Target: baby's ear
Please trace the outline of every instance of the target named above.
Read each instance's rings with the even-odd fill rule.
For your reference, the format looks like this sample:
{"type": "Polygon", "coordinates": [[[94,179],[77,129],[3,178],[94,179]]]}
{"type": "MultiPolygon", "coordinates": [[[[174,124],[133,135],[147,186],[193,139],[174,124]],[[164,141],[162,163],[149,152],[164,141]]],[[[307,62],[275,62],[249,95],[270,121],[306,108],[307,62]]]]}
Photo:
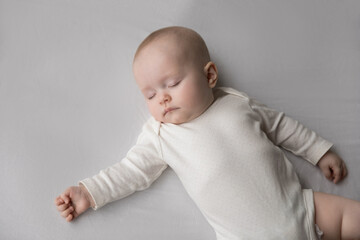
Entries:
{"type": "Polygon", "coordinates": [[[212,88],[214,88],[216,85],[218,78],[218,73],[216,65],[211,61],[209,62],[208,62],[204,68],[204,72],[207,78],[209,87],[212,88]]]}

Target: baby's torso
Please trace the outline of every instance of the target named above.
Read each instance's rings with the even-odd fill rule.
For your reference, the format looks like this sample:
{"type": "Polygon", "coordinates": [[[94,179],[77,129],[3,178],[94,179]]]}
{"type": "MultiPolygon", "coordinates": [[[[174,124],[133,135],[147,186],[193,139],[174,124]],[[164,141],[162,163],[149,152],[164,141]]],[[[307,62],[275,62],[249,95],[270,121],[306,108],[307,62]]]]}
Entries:
{"type": "MultiPolygon", "coordinates": [[[[282,151],[270,141],[260,127],[260,118],[251,108],[246,98],[232,94],[220,94],[210,108],[199,117],[191,122],[179,125],[167,124],[162,124],[160,128],[160,142],[163,158],[176,173],[191,197],[214,228],[219,238],[236,239],[246,238],[250,231],[253,237],[255,231],[259,236],[280,224],[287,224],[288,228],[301,229],[294,226],[303,224],[305,212],[302,200],[300,184],[292,167],[282,151]]],[[[304,232],[299,232],[297,236],[302,236],[304,232]]]]}

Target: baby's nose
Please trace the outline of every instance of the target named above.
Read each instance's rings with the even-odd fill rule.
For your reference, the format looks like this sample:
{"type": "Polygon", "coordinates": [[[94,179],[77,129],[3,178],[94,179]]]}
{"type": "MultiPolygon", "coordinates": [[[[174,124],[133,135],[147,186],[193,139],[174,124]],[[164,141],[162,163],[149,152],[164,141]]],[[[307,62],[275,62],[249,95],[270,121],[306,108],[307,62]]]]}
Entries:
{"type": "Polygon", "coordinates": [[[160,100],[162,101],[159,103],[163,104],[171,101],[171,96],[169,94],[165,93],[164,93],[161,98],[160,100]]]}

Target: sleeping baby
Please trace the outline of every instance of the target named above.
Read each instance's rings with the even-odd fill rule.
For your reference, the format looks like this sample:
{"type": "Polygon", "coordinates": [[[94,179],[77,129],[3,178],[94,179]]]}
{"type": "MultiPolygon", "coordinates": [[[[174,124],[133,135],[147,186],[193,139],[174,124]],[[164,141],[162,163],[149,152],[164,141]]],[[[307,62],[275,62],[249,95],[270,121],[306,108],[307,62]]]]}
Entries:
{"type": "Polygon", "coordinates": [[[248,97],[245,93],[229,88],[215,88],[218,78],[218,72],[215,63],[211,61],[206,44],[199,34],[190,29],[182,27],[168,27],[153,32],[141,43],[136,52],[133,63],[133,71],[136,82],[145,98],[151,117],[144,125],[136,143],[122,160],[114,165],[103,170],[97,175],[80,181],[79,186],[70,187],[54,200],[58,210],[67,221],[71,221],[91,207],[96,210],[108,203],[125,197],[137,191],[148,188],[168,166],[174,170],[188,193],[215,231],[217,239],[284,239],[288,240],[321,239],[360,239],[360,202],[307,189],[302,189],[297,176],[290,162],[280,147],[302,157],[315,166],[319,167],[327,178],[337,183],[347,175],[347,169],[341,158],[331,150],[332,144],[296,121],[248,97]]]}

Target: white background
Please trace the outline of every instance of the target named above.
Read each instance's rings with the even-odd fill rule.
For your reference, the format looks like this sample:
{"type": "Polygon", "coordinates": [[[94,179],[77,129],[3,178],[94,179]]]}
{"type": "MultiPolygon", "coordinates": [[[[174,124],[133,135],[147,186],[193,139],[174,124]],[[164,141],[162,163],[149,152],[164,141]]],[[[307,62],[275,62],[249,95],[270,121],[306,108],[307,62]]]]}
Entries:
{"type": "Polygon", "coordinates": [[[70,186],[120,160],[136,140],[142,125],[149,116],[142,95],[137,89],[131,71],[132,58],[137,46],[151,32],[164,26],[179,25],[192,28],[201,34],[207,43],[213,60],[217,64],[220,74],[220,85],[235,88],[298,120],[335,144],[335,149],[345,161],[350,173],[342,183],[335,185],[324,178],[319,169],[287,152],[300,178],[303,187],[340,195],[360,201],[360,125],[360,2],[327,0],[306,1],[282,0],[203,1],[183,0],[168,1],[152,0],[142,1],[120,0],[0,0],[0,235],[0,239],[136,239],[186,239],[191,240],[216,239],[213,231],[183,188],[173,171],[169,169],[148,189],[108,205],[97,211],[90,210],[72,223],[67,223],[58,213],[53,203],[56,196],[70,186]]]}

